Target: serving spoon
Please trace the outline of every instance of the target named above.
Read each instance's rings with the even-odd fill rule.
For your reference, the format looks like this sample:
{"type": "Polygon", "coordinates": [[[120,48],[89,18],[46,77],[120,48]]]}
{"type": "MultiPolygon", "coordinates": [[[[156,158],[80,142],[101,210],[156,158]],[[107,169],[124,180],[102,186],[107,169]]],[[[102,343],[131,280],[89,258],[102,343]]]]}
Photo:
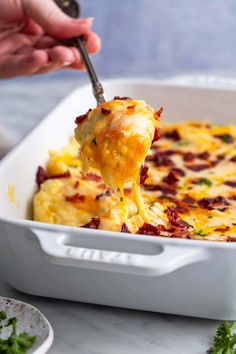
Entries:
{"type": "MultiPolygon", "coordinates": [[[[77,48],[81,55],[83,61],[85,65],[91,81],[93,89],[93,93],[97,101],[97,105],[101,104],[105,102],[104,91],[102,85],[99,80],[96,72],[92,62],[90,58],[85,45],[85,41],[83,36],[79,36],[81,37],[76,37],[71,39],[67,43],[77,48]]],[[[80,7],[78,3],[74,0],[53,0],[60,8],[63,12],[69,16],[74,18],[78,18],[80,14],[80,7]]]]}

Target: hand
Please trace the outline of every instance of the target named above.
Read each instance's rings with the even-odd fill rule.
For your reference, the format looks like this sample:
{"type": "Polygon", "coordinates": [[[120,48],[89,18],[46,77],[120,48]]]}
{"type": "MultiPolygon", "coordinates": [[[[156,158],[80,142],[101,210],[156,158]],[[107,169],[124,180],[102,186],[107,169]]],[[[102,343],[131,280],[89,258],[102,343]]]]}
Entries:
{"type": "Polygon", "coordinates": [[[92,18],[80,19],[74,19],[69,17],[62,12],[52,0],[0,0],[0,78],[9,78],[17,76],[40,74],[63,68],[84,69],[78,50],[76,48],[63,46],[59,41],[81,35],[85,35],[87,42],[87,48],[90,54],[96,53],[100,48],[100,38],[90,30],[92,23],[92,18]]]}

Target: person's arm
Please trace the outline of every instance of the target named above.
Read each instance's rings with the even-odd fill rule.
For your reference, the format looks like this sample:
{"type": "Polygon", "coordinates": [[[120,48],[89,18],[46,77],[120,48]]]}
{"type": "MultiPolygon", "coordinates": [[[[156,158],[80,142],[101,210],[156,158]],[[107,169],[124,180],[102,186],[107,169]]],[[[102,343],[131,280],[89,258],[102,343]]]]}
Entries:
{"type": "Polygon", "coordinates": [[[79,53],[76,49],[63,46],[59,41],[84,34],[87,39],[87,48],[90,54],[96,53],[100,47],[100,40],[99,36],[91,31],[92,19],[74,19],[69,17],[62,12],[52,0],[0,0],[0,78],[9,78],[17,76],[38,74],[45,73],[62,68],[67,67],[75,69],[84,69],[79,53]]]}

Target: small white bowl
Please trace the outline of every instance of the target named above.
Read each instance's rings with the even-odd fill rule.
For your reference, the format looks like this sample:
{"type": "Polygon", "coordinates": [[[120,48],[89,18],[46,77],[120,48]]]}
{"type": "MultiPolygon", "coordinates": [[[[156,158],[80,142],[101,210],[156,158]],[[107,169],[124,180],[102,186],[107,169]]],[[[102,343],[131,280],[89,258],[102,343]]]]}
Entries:
{"type": "MultiPolygon", "coordinates": [[[[8,318],[17,317],[17,333],[27,332],[32,336],[36,336],[36,341],[32,348],[26,354],[44,354],[48,351],[52,344],[54,336],[52,327],[48,321],[40,311],[34,307],[26,303],[12,299],[0,297],[0,311],[4,311],[8,318]]],[[[8,337],[11,332],[11,328],[4,328],[1,334],[1,337],[4,338],[8,337]]]]}

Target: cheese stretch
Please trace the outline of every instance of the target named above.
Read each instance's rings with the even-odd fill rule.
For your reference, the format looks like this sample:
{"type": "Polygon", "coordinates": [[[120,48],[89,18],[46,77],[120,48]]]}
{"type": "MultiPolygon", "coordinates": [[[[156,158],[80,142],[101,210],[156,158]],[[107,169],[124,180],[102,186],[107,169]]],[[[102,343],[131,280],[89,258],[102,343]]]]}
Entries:
{"type": "Polygon", "coordinates": [[[236,127],[232,125],[225,126],[199,122],[186,121],[174,124],[163,124],[160,140],[151,144],[155,129],[159,127],[159,121],[154,119],[154,112],[142,101],[117,100],[115,104],[104,108],[113,112],[109,127],[105,124],[109,116],[91,111],[91,121],[85,119],[76,131],[76,137],[80,142],[80,146],[74,138],[60,151],[51,151],[46,170],[41,169],[37,175],[39,189],[34,196],[34,220],[50,223],[86,227],[156,236],[176,237],[217,241],[236,241],[236,127]],[[141,188],[144,213],[140,213],[139,207],[133,188],[133,180],[139,185],[140,169],[144,163],[145,155],[147,155],[145,162],[149,169],[148,176],[141,188]],[[102,137],[104,127],[119,134],[110,139],[110,130],[102,137]],[[127,105],[132,106],[135,104],[136,113],[127,113],[127,105]],[[120,111],[123,116],[128,115],[123,124],[118,117],[120,111]],[[145,122],[141,117],[141,111],[145,112],[145,122]],[[80,148],[82,158],[77,157],[80,148]],[[96,145],[91,141],[96,137],[96,145]],[[109,151],[107,157],[103,151],[109,151]],[[108,173],[112,170],[113,174],[108,173]]]}

